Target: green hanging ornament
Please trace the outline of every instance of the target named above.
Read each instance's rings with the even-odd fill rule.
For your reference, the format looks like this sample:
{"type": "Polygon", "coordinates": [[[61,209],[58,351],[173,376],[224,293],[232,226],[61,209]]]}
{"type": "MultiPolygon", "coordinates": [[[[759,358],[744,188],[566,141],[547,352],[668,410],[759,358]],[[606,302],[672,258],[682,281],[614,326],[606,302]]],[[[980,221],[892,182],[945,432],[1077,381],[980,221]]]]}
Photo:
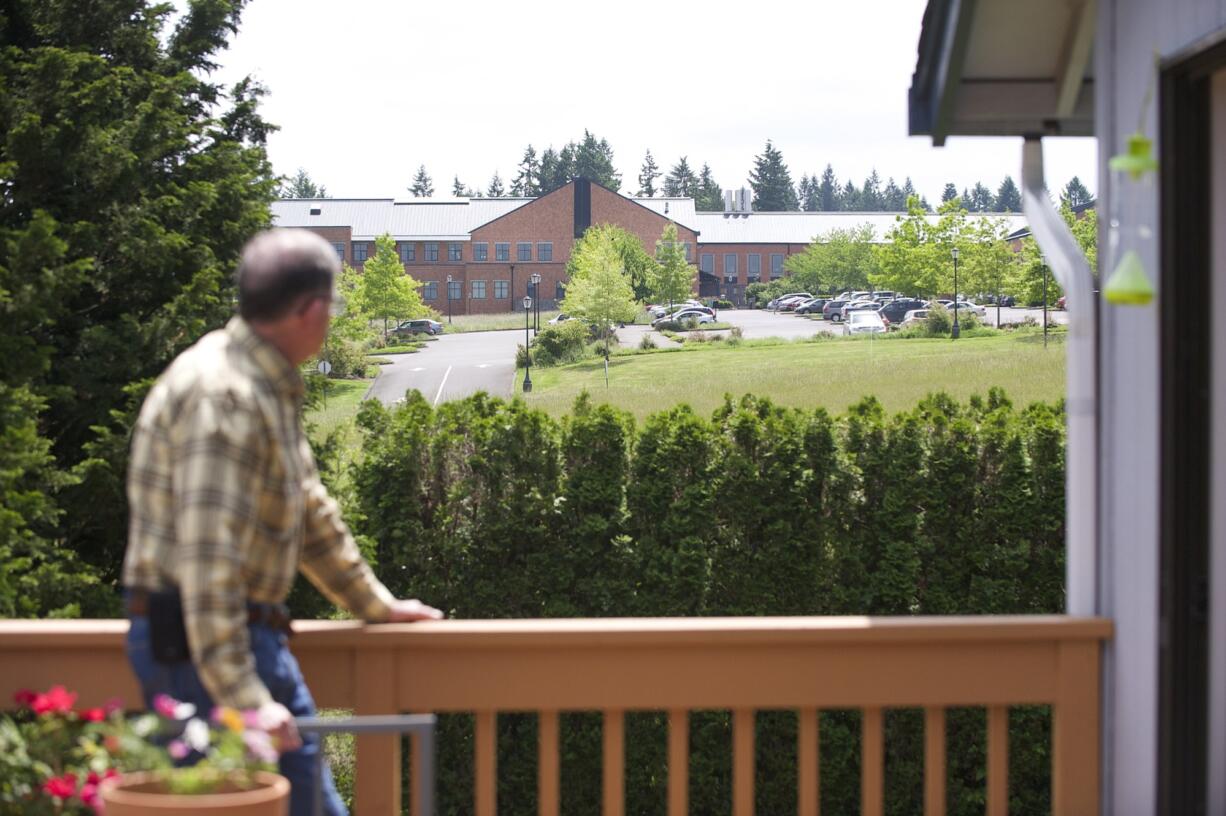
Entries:
{"type": "Polygon", "coordinates": [[[1147,305],[1153,300],[1154,290],[1147,276],[1139,254],[1134,249],[1129,249],[1124,254],[1105,286],[1104,295],[1109,303],[1116,305],[1147,305]]]}
{"type": "Polygon", "coordinates": [[[1115,176],[1110,234],[1112,254],[1120,259],[1104,285],[1103,295],[1110,304],[1124,306],[1144,306],[1152,302],[1155,292],[1138,249],[1151,245],[1153,229],[1143,219],[1144,203],[1152,199],[1152,178],[1159,165],[1153,154],[1153,141],[1138,131],[1128,138],[1126,151],[1111,158],[1108,164],[1115,176]]]}

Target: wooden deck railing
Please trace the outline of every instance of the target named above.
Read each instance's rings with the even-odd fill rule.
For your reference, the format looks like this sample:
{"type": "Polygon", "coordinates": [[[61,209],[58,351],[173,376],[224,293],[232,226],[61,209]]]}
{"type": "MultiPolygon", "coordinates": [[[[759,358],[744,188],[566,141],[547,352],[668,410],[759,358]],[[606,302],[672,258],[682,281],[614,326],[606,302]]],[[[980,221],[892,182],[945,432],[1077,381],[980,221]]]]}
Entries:
{"type": "MultiPolygon", "coordinates": [[[[493,816],[496,802],[496,719],[499,711],[536,711],[539,715],[539,813],[548,816],[559,814],[558,712],[603,711],[603,799],[605,816],[624,814],[624,713],[637,710],[668,711],[668,813],[688,813],[688,713],[694,709],[733,711],[733,814],[753,813],[754,715],[758,709],[792,709],[798,711],[799,813],[812,816],[819,811],[819,709],[862,709],[862,813],[877,816],[884,811],[884,711],[892,707],[925,709],[925,814],[945,813],[945,708],[977,706],[988,709],[987,809],[990,816],[1007,812],[1008,706],[1028,704],[1051,705],[1053,813],[1079,816],[1098,813],[1100,649],[1112,626],[1104,619],[1029,617],[641,619],[470,621],[375,626],[338,622],[300,622],[292,644],[320,706],[351,708],[360,714],[404,712],[471,712],[475,714],[475,814],[493,816]]],[[[80,690],[82,706],[113,698],[139,699],[123,655],[124,621],[0,621],[0,695],[7,701],[15,690],[64,683],[80,690]]],[[[400,809],[400,745],[394,737],[363,737],[358,740],[356,809],[359,816],[392,814],[400,809]]]]}

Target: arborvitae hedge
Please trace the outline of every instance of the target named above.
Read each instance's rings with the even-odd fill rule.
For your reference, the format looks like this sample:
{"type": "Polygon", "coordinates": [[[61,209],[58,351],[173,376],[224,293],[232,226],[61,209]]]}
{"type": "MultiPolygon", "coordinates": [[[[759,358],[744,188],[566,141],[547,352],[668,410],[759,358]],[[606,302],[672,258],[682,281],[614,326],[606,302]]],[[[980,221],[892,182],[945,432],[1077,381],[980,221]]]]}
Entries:
{"type": "MultiPolygon", "coordinates": [[[[708,420],[684,406],[650,417],[640,430],[625,412],[581,398],[562,422],[524,406],[479,395],[433,409],[417,394],[393,409],[368,401],[359,415],[365,453],[354,472],[353,525],[375,556],[378,574],[396,594],[419,597],[464,618],[659,615],[759,615],[1052,613],[1063,610],[1064,420],[1060,406],[1034,405],[1019,411],[997,390],[962,405],[942,394],[930,395],[913,410],[889,417],[872,397],[851,408],[846,416],[780,407],[758,397],[731,398],[708,420]]],[[[718,815],[731,811],[730,720],[725,712],[695,712],[691,719],[691,810],[718,815]]],[[[1011,810],[1023,814],[1049,811],[1049,718],[1043,709],[1014,709],[1011,721],[1011,810]]],[[[646,712],[627,717],[627,811],[637,814],[664,813],[667,778],[665,718],[646,712]]],[[[822,713],[822,803],[824,812],[851,814],[859,811],[859,713],[832,711],[822,713]]],[[[759,713],[757,813],[795,812],[795,717],[791,711],[759,713]]],[[[599,716],[579,713],[562,717],[563,812],[599,813],[601,769],[599,716]]],[[[499,810],[507,814],[535,813],[536,727],[534,714],[499,716],[499,810]]],[[[950,711],[948,768],[950,814],[982,813],[984,799],[984,713],[950,711]]],[[[917,711],[890,711],[887,717],[887,812],[913,814],[922,796],[923,722],[917,711]]],[[[472,719],[444,716],[440,730],[440,814],[471,811],[472,719]]]]}

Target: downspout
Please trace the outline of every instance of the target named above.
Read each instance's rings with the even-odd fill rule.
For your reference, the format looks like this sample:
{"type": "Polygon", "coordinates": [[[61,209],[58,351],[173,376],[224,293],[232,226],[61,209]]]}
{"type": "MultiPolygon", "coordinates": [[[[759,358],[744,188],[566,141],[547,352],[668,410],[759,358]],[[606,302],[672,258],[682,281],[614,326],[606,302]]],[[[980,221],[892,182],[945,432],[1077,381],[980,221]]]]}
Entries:
{"type": "Polygon", "coordinates": [[[1081,616],[1097,615],[1097,377],[1095,351],[1096,321],[1092,270],[1067,224],[1051,202],[1044,181],[1042,143],[1038,137],[1026,137],[1023,148],[1022,179],[1023,210],[1031,230],[1054,275],[1065,292],[1068,312],[1066,410],[1067,433],[1066,454],[1066,614],[1081,616]]]}

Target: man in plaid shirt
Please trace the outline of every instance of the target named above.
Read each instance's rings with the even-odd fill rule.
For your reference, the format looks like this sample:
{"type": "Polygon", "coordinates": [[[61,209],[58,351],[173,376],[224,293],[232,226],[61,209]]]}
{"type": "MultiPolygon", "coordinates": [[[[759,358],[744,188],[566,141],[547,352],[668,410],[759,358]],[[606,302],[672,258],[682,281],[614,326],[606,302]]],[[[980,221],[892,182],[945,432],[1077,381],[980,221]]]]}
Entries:
{"type": "MultiPolygon", "coordinates": [[[[299,569],[331,600],[370,622],[401,622],[438,619],[442,613],[416,600],[396,600],[374,575],[320,480],[300,419],[305,385],[298,366],[319,352],[328,330],[339,261],[331,245],[309,231],[277,229],[257,236],[246,247],[237,272],[239,315],[180,355],[158,380],[145,401],[133,435],[128,483],[130,530],[123,574],[131,620],[127,651],[149,703],[160,692],[193,704],[203,713],[218,705],[258,711],[261,723],[289,750],[281,756],[281,770],[292,782],[292,815],[311,813],[317,737],[302,741],[293,718],[314,715],[314,704],[287,645],[288,615],[283,605],[299,569]]],[[[324,783],[327,813],[344,813],[328,773],[324,783]]]]}

